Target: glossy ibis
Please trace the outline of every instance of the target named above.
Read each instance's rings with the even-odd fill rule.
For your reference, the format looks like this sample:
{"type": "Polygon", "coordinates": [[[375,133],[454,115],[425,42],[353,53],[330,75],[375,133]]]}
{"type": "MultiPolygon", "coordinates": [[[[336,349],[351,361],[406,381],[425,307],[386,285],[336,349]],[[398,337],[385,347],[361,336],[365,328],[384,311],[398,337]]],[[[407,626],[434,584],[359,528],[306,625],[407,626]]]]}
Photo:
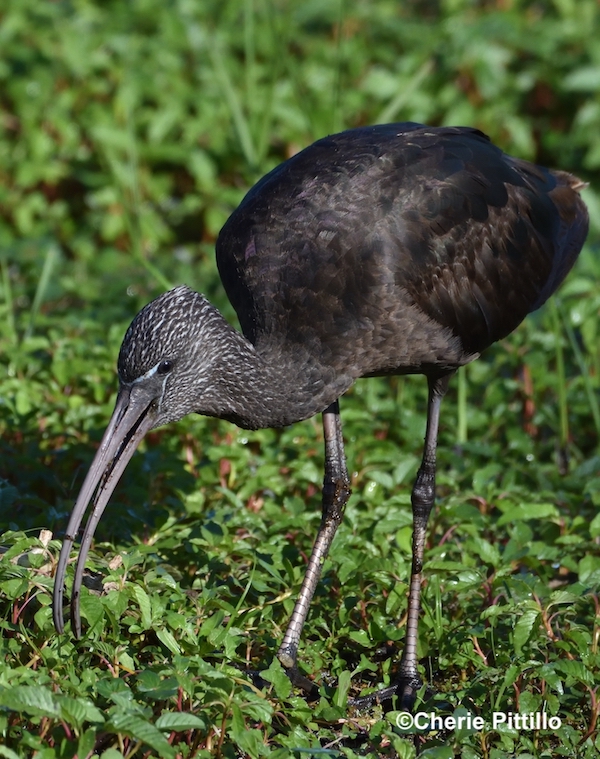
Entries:
{"type": "Polygon", "coordinates": [[[277,655],[296,683],[298,642],[321,569],[350,493],[337,399],[361,376],[424,373],[430,389],[423,459],[412,491],[413,551],[405,646],[394,688],[404,709],[411,707],[420,684],[416,650],[424,540],[435,493],[436,449],[440,403],[453,373],[510,332],[557,289],[576,259],[586,236],[589,216],[578,192],[584,184],[573,176],[507,156],[477,130],[403,123],[355,129],[321,139],[270,172],[250,190],[219,235],[216,258],[223,284],[239,318],[243,334],[233,329],[203,296],[183,286],[159,296],[135,317],[125,336],[118,359],[119,390],[115,410],[72,513],[59,560],[54,591],[54,622],[62,632],[64,579],[70,551],[90,500],[94,506],[84,531],[71,594],[71,620],[76,634],[80,635],[79,600],[84,565],[94,531],[117,482],[142,437],[149,430],[194,412],[221,418],[248,429],[285,426],[323,412],[325,463],[321,525],[294,612],[277,655]]]}

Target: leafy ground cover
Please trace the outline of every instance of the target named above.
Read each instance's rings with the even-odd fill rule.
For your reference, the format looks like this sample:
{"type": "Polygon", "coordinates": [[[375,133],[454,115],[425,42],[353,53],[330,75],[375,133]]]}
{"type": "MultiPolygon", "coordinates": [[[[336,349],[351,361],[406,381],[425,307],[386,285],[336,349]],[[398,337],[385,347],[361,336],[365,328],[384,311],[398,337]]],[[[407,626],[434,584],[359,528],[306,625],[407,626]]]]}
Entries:
{"type": "Polygon", "coordinates": [[[483,3],[309,2],[138,0],[130,3],[6,1],[0,11],[0,358],[0,525],[3,531],[0,567],[0,757],[264,756],[595,757],[598,753],[600,651],[599,255],[600,79],[598,5],[593,1],[483,3]],[[231,318],[212,260],[215,235],[250,183],[299,147],[336,128],[396,119],[478,125],[509,151],[575,172],[591,183],[585,194],[592,216],[591,239],[559,297],[460,375],[443,407],[437,507],[430,526],[419,654],[424,676],[435,694],[423,710],[484,717],[486,728],[403,732],[395,712],[353,710],[346,701],[390,682],[403,640],[411,529],[409,494],[422,446],[426,393],[422,377],[361,381],[341,400],[353,494],[313,603],[301,650],[302,667],[319,685],[319,700],[310,703],[293,690],[273,657],[289,616],[318,523],[323,456],[320,421],[249,433],[213,419],[191,418],[150,435],[130,465],[97,534],[82,600],[85,632],[81,642],[53,631],[49,603],[60,538],[75,497],[113,407],[116,357],[124,330],[140,306],[171,284],[184,282],[204,292],[231,318]],[[544,713],[561,719],[558,729],[493,728],[492,713],[544,713]],[[262,685],[245,670],[261,671],[262,685]]]}

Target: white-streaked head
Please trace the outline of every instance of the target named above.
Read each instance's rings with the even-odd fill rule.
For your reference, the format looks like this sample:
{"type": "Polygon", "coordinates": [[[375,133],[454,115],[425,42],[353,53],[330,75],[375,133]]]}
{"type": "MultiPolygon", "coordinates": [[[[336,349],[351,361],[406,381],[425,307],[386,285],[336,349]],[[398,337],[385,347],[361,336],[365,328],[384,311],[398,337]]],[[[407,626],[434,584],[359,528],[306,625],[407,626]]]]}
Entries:
{"type": "Polygon", "coordinates": [[[181,418],[190,413],[203,410],[201,406],[204,390],[211,397],[215,363],[219,356],[219,335],[225,323],[216,309],[201,295],[183,285],[160,296],[143,308],[136,316],[125,334],[118,360],[118,374],[121,387],[128,388],[133,395],[143,392],[146,397],[152,397],[152,428],[181,418]]]}

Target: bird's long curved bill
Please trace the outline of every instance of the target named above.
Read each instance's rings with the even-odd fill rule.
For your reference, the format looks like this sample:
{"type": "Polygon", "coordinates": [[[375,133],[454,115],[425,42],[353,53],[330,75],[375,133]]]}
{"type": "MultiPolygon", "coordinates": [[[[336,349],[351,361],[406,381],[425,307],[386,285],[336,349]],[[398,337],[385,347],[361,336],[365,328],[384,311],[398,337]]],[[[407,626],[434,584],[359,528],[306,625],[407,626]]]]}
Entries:
{"type": "Polygon", "coordinates": [[[92,509],[85,528],[76,565],[71,597],[71,624],[77,638],[81,636],[81,626],[79,608],[81,583],[86,559],[96,527],[117,484],[126,466],[146,432],[152,428],[154,419],[153,406],[153,397],[142,392],[135,393],[135,400],[129,388],[123,386],[119,392],[113,414],[84,482],[70,518],[61,551],[55,578],[53,598],[53,620],[59,634],[64,631],[63,603],[65,575],[71,549],[89,504],[92,503],[92,509]]]}

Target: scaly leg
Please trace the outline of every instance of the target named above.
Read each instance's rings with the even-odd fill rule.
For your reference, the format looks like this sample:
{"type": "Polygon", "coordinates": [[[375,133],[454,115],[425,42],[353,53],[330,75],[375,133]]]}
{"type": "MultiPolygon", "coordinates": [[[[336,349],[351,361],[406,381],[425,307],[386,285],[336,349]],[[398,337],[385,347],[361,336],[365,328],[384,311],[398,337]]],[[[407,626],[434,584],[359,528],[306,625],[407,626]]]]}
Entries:
{"type": "Polygon", "coordinates": [[[452,373],[428,379],[429,389],[427,424],[423,456],[413,488],[411,497],[413,514],[412,562],[405,643],[396,680],[392,686],[365,697],[356,699],[351,703],[360,708],[398,696],[399,700],[398,708],[409,711],[413,708],[417,693],[422,684],[417,668],[418,621],[420,610],[420,597],[424,549],[428,519],[434,503],[435,495],[436,455],[440,408],[441,402],[446,392],[452,373]]]}
{"type": "Polygon", "coordinates": [[[322,571],[322,567],[337,529],[343,518],[345,507],[351,492],[346,463],[338,401],[334,401],[323,413],[323,423],[325,446],[325,471],[322,494],[322,519],[300,592],[284,637],[277,654],[278,659],[287,670],[292,682],[305,689],[307,681],[297,671],[297,657],[300,638],[308,613],[309,607],[322,571]]]}
{"type": "Polygon", "coordinates": [[[429,384],[428,416],[423,458],[412,490],[413,530],[412,553],[412,562],[405,644],[400,664],[396,685],[396,692],[400,699],[400,708],[410,711],[414,705],[417,692],[422,684],[417,668],[418,621],[420,610],[420,595],[422,579],[422,571],[427,525],[435,498],[436,455],[440,408],[441,402],[446,392],[451,374],[440,378],[428,380],[429,384]]]}

